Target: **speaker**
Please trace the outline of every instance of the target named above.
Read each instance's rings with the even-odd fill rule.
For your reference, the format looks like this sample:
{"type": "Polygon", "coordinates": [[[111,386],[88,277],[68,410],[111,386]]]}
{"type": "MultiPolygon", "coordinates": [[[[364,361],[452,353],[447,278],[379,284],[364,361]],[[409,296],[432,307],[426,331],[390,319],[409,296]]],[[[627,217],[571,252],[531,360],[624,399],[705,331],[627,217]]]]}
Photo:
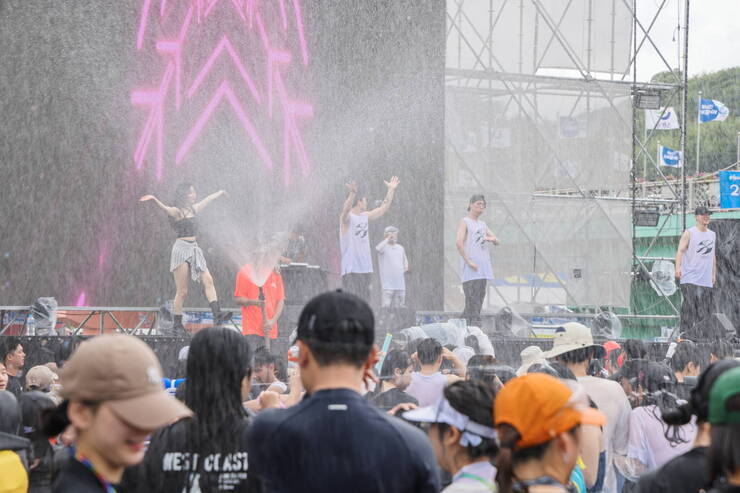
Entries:
{"type": "Polygon", "coordinates": [[[695,341],[708,341],[727,340],[739,334],[736,328],[724,313],[715,312],[715,313],[694,325],[685,335],[688,338],[695,341]]]}

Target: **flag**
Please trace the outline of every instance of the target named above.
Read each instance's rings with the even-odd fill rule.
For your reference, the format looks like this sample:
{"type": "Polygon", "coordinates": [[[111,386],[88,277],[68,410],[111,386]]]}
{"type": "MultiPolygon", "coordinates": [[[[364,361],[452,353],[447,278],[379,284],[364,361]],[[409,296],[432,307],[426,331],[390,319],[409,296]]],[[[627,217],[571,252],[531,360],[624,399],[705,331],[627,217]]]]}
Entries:
{"type": "Polygon", "coordinates": [[[701,98],[701,102],[699,112],[699,122],[704,123],[714,121],[724,121],[729,114],[729,109],[724,104],[719,101],[701,98]]]}
{"type": "Polygon", "coordinates": [[[654,128],[658,130],[664,130],[679,129],[679,124],[678,119],[673,107],[667,107],[667,108],[655,110],[645,109],[645,127],[650,130],[654,128]]]}
{"type": "Polygon", "coordinates": [[[659,165],[664,166],[676,168],[682,167],[683,157],[683,152],[666,147],[662,146],[658,146],[658,159],[659,165]]]}

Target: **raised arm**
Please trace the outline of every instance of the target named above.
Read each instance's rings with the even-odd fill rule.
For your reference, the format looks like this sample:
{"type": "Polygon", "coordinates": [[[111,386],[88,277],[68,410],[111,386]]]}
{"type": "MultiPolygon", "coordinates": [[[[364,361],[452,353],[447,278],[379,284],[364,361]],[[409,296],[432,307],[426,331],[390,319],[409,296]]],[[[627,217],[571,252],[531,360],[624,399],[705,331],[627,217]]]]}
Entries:
{"type": "Polygon", "coordinates": [[[458,228],[456,235],[456,246],[458,251],[460,255],[463,259],[466,264],[475,270],[477,270],[477,266],[469,259],[465,250],[464,245],[466,239],[467,233],[467,225],[464,219],[461,219],[458,228]]]}
{"type": "Polygon", "coordinates": [[[690,237],[689,231],[685,230],[680,239],[679,244],[676,255],[675,264],[675,277],[679,279],[681,278],[682,274],[681,264],[683,255],[684,255],[688,248],[690,237]]]}
{"type": "Polygon", "coordinates": [[[200,201],[193,205],[193,210],[194,208],[195,213],[199,213],[207,206],[212,202],[217,199],[223,196],[225,196],[228,194],[223,190],[218,191],[207,196],[200,201]]]}
{"type": "Polygon", "coordinates": [[[387,187],[387,193],[381,205],[367,213],[369,220],[376,220],[388,212],[392,203],[396,189],[400,182],[397,176],[393,176],[390,180],[384,182],[387,187]]]}
{"type": "Polygon", "coordinates": [[[144,195],[138,200],[141,202],[154,201],[154,203],[166,213],[169,217],[177,218],[181,216],[180,210],[176,207],[168,206],[164,204],[153,195],[144,195]]]}
{"type": "Polygon", "coordinates": [[[348,215],[354,204],[356,198],[357,192],[357,184],[354,180],[345,184],[348,190],[348,195],[343,205],[342,210],[340,216],[340,222],[342,226],[347,226],[349,219],[348,215]]]}
{"type": "Polygon", "coordinates": [[[381,254],[383,253],[388,243],[389,237],[387,234],[382,241],[375,246],[376,250],[381,254]]]}

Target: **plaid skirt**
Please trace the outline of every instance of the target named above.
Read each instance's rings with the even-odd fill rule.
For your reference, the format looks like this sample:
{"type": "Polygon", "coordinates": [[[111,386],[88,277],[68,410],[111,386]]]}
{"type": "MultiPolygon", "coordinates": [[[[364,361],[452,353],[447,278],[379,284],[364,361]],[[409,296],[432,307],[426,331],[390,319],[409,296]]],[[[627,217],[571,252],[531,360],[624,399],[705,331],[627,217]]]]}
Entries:
{"type": "Polygon", "coordinates": [[[196,282],[200,282],[201,274],[207,270],[207,264],[202,250],[195,241],[191,242],[181,239],[177,239],[173,246],[171,254],[170,271],[173,271],[186,261],[189,265],[192,280],[196,282]]]}

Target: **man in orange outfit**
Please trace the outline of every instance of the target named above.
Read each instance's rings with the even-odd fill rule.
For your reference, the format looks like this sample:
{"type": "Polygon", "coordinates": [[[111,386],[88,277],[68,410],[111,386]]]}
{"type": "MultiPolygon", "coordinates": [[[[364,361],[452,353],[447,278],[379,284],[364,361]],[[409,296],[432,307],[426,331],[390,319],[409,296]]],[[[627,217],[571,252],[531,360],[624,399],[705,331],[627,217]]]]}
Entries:
{"type": "Polygon", "coordinates": [[[250,264],[246,264],[241,268],[236,277],[235,302],[242,306],[242,332],[248,339],[250,346],[256,349],[261,346],[265,346],[264,333],[268,330],[268,337],[272,340],[276,339],[278,334],[278,320],[283,311],[285,295],[282,277],[276,268],[272,270],[261,288],[264,296],[260,297],[260,287],[252,280],[256,278],[254,267],[250,264]],[[262,319],[264,313],[266,320],[262,319]]]}

